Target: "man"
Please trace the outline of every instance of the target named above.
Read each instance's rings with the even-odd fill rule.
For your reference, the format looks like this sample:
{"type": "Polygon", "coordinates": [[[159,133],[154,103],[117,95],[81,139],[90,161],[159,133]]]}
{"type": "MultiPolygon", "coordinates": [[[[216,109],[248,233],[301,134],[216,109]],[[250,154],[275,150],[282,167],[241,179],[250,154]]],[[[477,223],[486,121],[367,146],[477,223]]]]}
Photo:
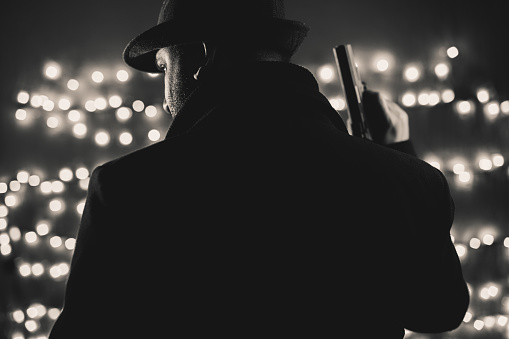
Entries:
{"type": "Polygon", "coordinates": [[[398,142],[387,146],[350,136],[341,119],[318,89],[316,81],[308,70],[288,62],[307,34],[306,24],[285,19],[281,0],[165,0],[156,26],[131,41],[124,53],[125,62],[138,70],[165,73],[165,105],[175,119],[164,141],[104,164],[94,171],[68,280],[63,310],[49,338],[243,338],[403,338],[405,329],[424,332],[450,331],[460,325],[468,304],[468,293],[449,233],[454,211],[447,183],[442,173],[413,156],[391,149],[408,147],[407,130],[396,127],[407,117],[400,109],[383,106],[374,92],[366,96],[372,113],[378,110],[385,124],[376,131],[381,143],[398,142]]]}

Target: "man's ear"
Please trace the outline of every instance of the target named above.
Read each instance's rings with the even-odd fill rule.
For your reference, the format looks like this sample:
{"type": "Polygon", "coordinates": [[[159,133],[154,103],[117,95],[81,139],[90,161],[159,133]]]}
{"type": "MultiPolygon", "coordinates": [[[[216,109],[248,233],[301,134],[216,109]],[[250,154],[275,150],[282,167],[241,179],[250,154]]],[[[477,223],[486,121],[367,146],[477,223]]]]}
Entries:
{"type": "Polygon", "coordinates": [[[194,78],[197,80],[201,79],[216,65],[217,61],[216,62],[217,45],[215,42],[209,41],[203,41],[202,43],[204,50],[204,58],[202,64],[194,75],[194,78]]]}

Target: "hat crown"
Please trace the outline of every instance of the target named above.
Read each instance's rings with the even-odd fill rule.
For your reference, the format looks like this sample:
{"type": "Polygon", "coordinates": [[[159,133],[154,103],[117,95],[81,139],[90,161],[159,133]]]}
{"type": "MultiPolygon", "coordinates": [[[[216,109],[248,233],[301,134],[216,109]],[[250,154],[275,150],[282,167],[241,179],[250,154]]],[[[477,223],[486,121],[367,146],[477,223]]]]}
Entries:
{"type": "Polygon", "coordinates": [[[284,0],[165,0],[161,8],[158,19],[158,24],[174,20],[183,21],[190,20],[194,21],[201,20],[209,21],[224,20],[232,21],[237,20],[268,19],[285,19],[284,0]]]}

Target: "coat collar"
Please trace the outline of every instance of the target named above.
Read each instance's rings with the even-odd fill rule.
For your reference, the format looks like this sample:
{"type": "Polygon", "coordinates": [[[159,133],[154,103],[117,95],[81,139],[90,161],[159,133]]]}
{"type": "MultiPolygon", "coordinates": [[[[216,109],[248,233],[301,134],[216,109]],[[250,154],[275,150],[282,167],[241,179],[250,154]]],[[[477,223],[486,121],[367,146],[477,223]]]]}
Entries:
{"type": "MultiPolygon", "coordinates": [[[[172,123],[166,136],[167,139],[183,134],[189,130],[211,112],[215,107],[232,102],[233,98],[239,97],[247,91],[253,94],[260,100],[266,100],[267,94],[272,93],[282,97],[289,94],[301,100],[312,101],[317,110],[326,115],[335,127],[345,132],[347,131],[343,121],[339,115],[332,107],[327,98],[320,93],[318,84],[315,78],[307,69],[294,64],[282,62],[255,62],[241,66],[240,70],[223,73],[203,82],[188,98],[172,123]]],[[[267,105],[273,103],[268,100],[267,105]]]]}

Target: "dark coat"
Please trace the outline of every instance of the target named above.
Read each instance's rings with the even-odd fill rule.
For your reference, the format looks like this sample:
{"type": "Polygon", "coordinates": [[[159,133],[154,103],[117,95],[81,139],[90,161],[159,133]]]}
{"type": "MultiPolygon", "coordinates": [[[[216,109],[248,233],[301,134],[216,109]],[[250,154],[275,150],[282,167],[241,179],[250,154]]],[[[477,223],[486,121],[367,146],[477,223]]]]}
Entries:
{"type": "Polygon", "coordinates": [[[454,329],[461,323],[468,304],[468,294],[457,255],[450,238],[454,207],[446,180],[440,171],[413,156],[348,135],[342,121],[323,95],[311,73],[295,64],[257,63],[243,67],[222,80],[204,84],[191,97],[174,121],[165,140],[98,167],[93,173],[68,280],[64,308],[52,331],[50,339],[93,338],[338,338],[347,333],[350,338],[403,338],[403,327],[415,331],[438,332],[454,329]]]}

